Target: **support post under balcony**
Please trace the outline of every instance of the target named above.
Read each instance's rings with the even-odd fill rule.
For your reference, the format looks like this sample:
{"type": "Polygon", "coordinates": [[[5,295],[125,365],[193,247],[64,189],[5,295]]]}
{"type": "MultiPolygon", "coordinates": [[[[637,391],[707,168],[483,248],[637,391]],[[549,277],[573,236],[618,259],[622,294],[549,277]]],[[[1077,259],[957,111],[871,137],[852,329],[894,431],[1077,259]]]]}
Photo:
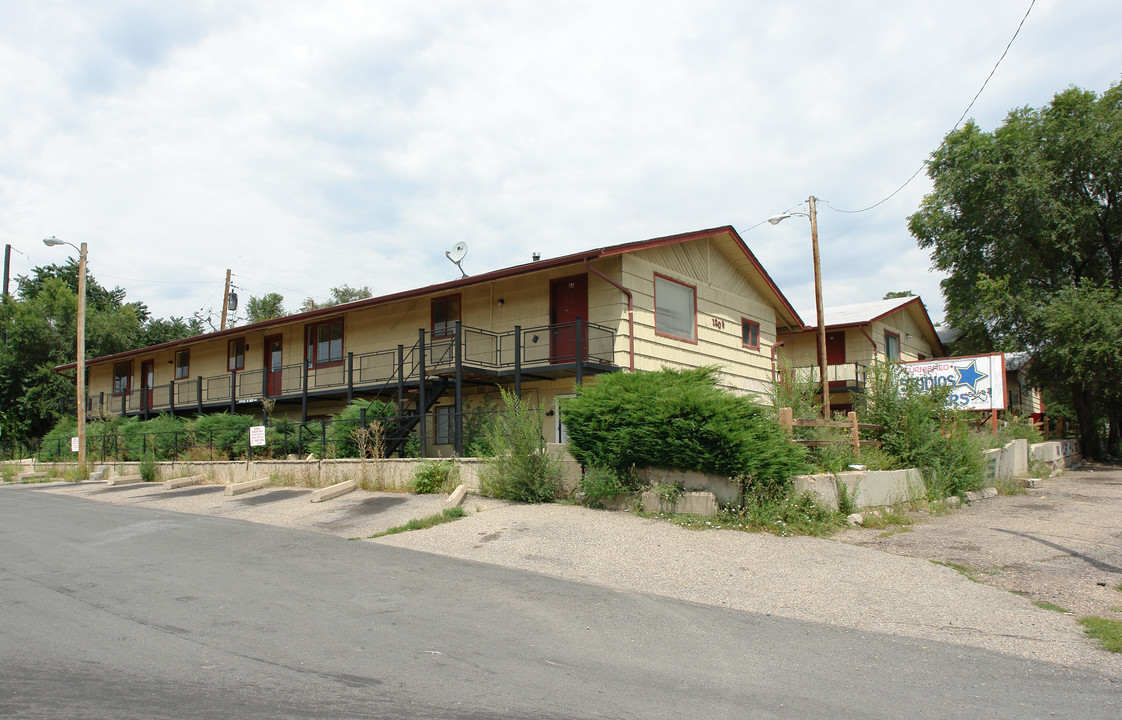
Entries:
{"type": "Polygon", "coordinates": [[[454,352],[455,374],[455,396],[454,421],[455,425],[454,432],[454,450],[457,457],[461,457],[463,453],[463,360],[462,356],[463,346],[463,334],[461,321],[457,320],[455,327],[455,343],[454,352]]]}
{"type": "Polygon", "coordinates": [[[520,399],[521,397],[522,371],[522,329],[520,325],[515,325],[514,330],[514,382],[515,396],[520,399]]]}
{"type": "Polygon", "coordinates": [[[175,380],[169,382],[169,409],[171,417],[175,418],[175,380]]]}
{"type": "Polygon", "coordinates": [[[577,317],[574,326],[575,362],[576,384],[582,384],[583,378],[584,344],[583,337],[583,323],[582,318],[577,317]]]}
{"type": "Polygon", "coordinates": [[[236,370],[230,370],[230,412],[233,416],[237,412],[236,405],[236,370]]]}
{"type": "Polygon", "coordinates": [[[425,458],[427,454],[426,425],[426,406],[427,402],[426,391],[427,376],[426,363],[425,330],[420,327],[418,346],[419,357],[418,362],[418,400],[417,404],[419,443],[419,453],[421,458],[425,458]]]}
{"type": "Polygon", "coordinates": [[[353,399],[354,394],[353,379],[353,358],[354,356],[353,352],[348,352],[347,357],[346,371],[347,375],[347,400],[349,404],[353,399]]]}
{"type": "Polygon", "coordinates": [[[301,393],[302,391],[301,422],[306,423],[308,419],[308,387],[310,367],[310,361],[306,358],[303,364],[303,375],[301,393]]]}
{"type": "Polygon", "coordinates": [[[197,413],[202,416],[203,412],[203,395],[202,397],[203,380],[203,376],[197,376],[197,413]]]}

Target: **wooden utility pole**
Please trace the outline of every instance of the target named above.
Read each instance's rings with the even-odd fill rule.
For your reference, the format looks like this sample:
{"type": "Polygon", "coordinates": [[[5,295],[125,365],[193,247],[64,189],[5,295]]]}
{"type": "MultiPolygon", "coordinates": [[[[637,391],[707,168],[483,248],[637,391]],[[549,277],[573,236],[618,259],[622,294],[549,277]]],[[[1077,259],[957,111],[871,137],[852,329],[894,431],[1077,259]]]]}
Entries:
{"type": "Polygon", "coordinates": [[[220,330],[226,329],[227,317],[227,313],[229,298],[231,278],[231,270],[227,269],[226,273],[224,294],[223,298],[220,330]]]}
{"type": "Polygon", "coordinates": [[[824,419],[831,420],[831,413],[829,383],[827,376],[827,360],[826,337],[824,311],[822,293],[821,269],[816,214],[816,199],[813,195],[808,198],[809,206],[809,218],[811,227],[814,276],[818,332],[818,357],[823,400],[822,410],[824,419]]]}

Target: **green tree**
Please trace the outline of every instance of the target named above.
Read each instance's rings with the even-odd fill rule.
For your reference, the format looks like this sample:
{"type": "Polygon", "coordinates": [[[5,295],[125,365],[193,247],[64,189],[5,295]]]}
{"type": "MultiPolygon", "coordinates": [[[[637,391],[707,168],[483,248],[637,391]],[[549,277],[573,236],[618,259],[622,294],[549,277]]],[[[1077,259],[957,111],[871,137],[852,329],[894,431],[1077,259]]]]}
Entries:
{"type": "Polygon", "coordinates": [[[883,299],[894,299],[908,297],[913,297],[916,295],[910,290],[906,290],[902,291],[892,291],[888,292],[884,295],[883,299]]]}
{"type": "Polygon", "coordinates": [[[269,293],[261,297],[251,296],[246,307],[248,323],[256,323],[288,315],[283,306],[283,296],[278,293],[269,293]]]}
{"type": "Polygon", "coordinates": [[[305,312],[321,308],[329,307],[368,298],[372,296],[372,292],[369,286],[364,286],[360,288],[351,288],[349,285],[345,284],[338,287],[332,288],[330,298],[327,302],[318,303],[312,298],[306,298],[301,308],[301,312],[305,312]]]}
{"type": "Polygon", "coordinates": [[[1101,95],[1074,87],[1059,93],[1045,107],[1013,109],[998,129],[985,133],[973,121],[947,136],[927,167],[935,186],[908,224],[921,247],[930,249],[935,267],[950,274],[941,284],[947,301],[947,324],[962,330],[961,352],[1029,350],[1050,361],[1034,363],[1036,380],[1046,389],[1071,403],[1079,424],[1086,455],[1101,455],[1098,427],[1108,417],[1116,444],[1121,413],[1115,375],[1107,367],[1086,362],[1085,346],[1098,347],[1101,342],[1117,342],[1122,330],[1107,312],[1084,328],[1095,335],[1077,337],[1055,321],[1059,314],[1071,321],[1076,312],[1090,311],[1094,302],[1114,303],[1122,289],[1122,87],[1115,85],[1101,95]]]}

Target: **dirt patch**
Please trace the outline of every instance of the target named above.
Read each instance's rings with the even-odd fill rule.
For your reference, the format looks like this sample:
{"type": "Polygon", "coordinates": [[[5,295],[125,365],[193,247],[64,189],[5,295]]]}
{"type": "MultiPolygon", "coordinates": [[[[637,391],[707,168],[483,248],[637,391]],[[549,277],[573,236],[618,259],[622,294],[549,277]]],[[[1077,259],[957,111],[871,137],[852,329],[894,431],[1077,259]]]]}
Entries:
{"type": "Polygon", "coordinates": [[[1122,465],[1090,464],[1043,482],[1043,486],[1018,496],[1001,496],[966,506],[950,515],[934,516],[918,513],[910,531],[850,529],[837,536],[838,540],[901,555],[919,557],[956,566],[972,579],[1063,608],[1080,617],[1091,615],[1122,620],[1122,545],[1118,539],[1119,520],[1122,516],[1122,465]]]}

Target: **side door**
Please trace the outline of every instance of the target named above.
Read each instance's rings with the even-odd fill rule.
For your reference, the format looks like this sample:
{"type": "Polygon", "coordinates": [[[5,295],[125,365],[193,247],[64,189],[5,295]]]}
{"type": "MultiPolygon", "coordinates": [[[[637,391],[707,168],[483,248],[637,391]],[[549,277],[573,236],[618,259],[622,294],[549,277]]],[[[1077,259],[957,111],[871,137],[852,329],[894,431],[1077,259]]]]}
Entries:
{"type": "MultiPolygon", "coordinates": [[[[576,335],[575,321],[579,318],[586,321],[588,316],[588,304],[587,275],[579,275],[552,280],[550,286],[550,362],[556,364],[576,361],[576,335]]],[[[587,359],[587,329],[583,330],[582,357],[587,359]]]]}

